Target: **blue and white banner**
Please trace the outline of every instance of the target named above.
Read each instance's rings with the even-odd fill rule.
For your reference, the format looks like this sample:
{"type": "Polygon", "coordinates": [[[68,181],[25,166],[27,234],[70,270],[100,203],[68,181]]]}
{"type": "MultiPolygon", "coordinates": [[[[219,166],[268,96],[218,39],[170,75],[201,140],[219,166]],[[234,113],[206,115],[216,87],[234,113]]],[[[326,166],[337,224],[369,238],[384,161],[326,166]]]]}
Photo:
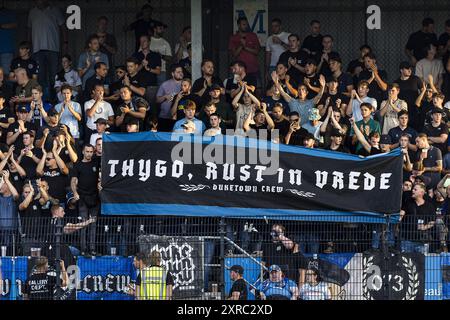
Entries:
{"type": "Polygon", "coordinates": [[[136,272],[133,266],[133,258],[110,256],[90,258],[79,257],[77,263],[79,275],[79,279],[77,287],[77,300],[134,300],[134,298],[126,294],[126,288],[135,277],[136,272]]]}
{"type": "Polygon", "coordinates": [[[1,273],[0,282],[0,300],[21,300],[23,296],[23,290],[25,282],[27,278],[28,268],[28,257],[18,257],[14,258],[8,257],[2,257],[0,260],[0,269],[1,273]]]}

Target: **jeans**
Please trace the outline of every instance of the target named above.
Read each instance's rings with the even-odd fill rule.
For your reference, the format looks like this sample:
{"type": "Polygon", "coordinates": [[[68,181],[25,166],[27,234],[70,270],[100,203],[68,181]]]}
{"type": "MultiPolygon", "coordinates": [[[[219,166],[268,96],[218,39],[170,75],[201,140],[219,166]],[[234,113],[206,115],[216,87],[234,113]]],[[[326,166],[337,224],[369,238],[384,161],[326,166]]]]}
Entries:
{"type": "Polygon", "coordinates": [[[0,66],[3,70],[5,75],[5,79],[9,78],[6,76],[9,75],[11,63],[13,59],[14,55],[13,53],[0,53],[0,66]]]}
{"type": "MultiPolygon", "coordinates": [[[[96,223],[92,223],[81,230],[81,250],[86,253],[87,249],[87,242],[89,245],[89,251],[95,251],[96,237],[96,223]]],[[[84,203],[83,198],[81,195],[79,202],[79,213],[80,217],[82,217],[84,221],[92,217],[97,216],[99,209],[99,204],[92,208],[88,208],[85,202],[84,203]]]]}
{"type": "Polygon", "coordinates": [[[39,84],[43,87],[44,93],[44,97],[48,98],[52,100],[55,96],[54,83],[55,85],[55,77],[58,71],[59,57],[59,53],[54,51],[45,50],[41,50],[35,53],[34,53],[33,57],[39,65],[39,69],[38,80],[39,84]]]}
{"type": "Polygon", "coordinates": [[[425,247],[423,243],[419,242],[417,242],[402,240],[401,243],[401,252],[411,253],[414,252],[421,253],[425,253],[425,247]]]}

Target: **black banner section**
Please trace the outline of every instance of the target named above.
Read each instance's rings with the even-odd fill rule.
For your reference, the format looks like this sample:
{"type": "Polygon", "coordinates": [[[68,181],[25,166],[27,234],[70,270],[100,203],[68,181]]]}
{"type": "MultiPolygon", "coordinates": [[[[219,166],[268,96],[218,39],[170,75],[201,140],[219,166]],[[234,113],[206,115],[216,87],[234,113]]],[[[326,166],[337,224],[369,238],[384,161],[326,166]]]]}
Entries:
{"type": "Polygon", "coordinates": [[[202,289],[204,285],[203,276],[204,266],[203,239],[199,237],[174,237],[151,235],[142,235],[138,237],[139,247],[140,251],[150,253],[155,250],[161,252],[162,263],[171,274],[174,280],[173,295],[174,299],[200,298],[202,295],[202,289]]]}
{"type": "Polygon", "coordinates": [[[375,216],[379,218],[381,213],[398,213],[400,209],[402,176],[402,160],[399,150],[366,159],[357,156],[334,152],[273,144],[266,141],[226,136],[213,138],[147,132],[134,134],[111,134],[104,137],[102,164],[102,214],[161,214],[211,216],[262,216],[318,214],[340,216],[358,213],[367,215],[367,222],[375,216]]]}

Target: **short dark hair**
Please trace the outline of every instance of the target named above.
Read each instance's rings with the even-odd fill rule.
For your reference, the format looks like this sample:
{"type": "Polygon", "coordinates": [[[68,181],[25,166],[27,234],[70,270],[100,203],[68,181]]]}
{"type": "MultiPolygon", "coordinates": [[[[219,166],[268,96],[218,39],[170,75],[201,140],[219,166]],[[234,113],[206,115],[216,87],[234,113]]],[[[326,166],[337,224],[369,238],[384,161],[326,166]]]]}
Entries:
{"type": "Polygon", "coordinates": [[[210,116],[210,117],[217,116],[220,120],[221,118],[221,116],[216,112],[214,114],[213,112],[210,116]]]}
{"type": "Polygon", "coordinates": [[[31,43],[27,41],[23,41],[19,43],[19,49],[26,49],[31,50],[31,43]]]}
{"type": "Polygon", "coordinates": [[[140,63],[138,59],[134,57],[130,57],[126,59],[126,63],[133,63],[139,65],[140,63]]]}
{"type": "Polygon", "coordinates": [[[99,17],[98,17],[97,21],[105,20],[107,22],[110,20],[105,16],[104,15],[99,17]]]}
{"type": "Polygon", "coordinates": [[[373,60],[376,60],[376,57],[374,53],[370,52],[366,54],[366,56],[365,54],[363,58],[366,58],[367,57],[373,60]]]}
{"type": "Polygon", "coordinates": [[[424,27],[428,27],[429,25],[434,24],[434,20],[432,18],[428,17],[426,18],[424,18],[422,22],[422,26],[424,27]]]}
{"type": "Polygon", "coordinates": [[[240,16],[237,20],[237,24],[240,24],[241,21],[247,21],[248,23],[248,21],[247,17],[243,16],[240,16]]]}
{"type": "Polygon", "coordinates": [[[207,62],[211,62],[214,66],[214,64],[213,60],[209,59],[203,59],[201,63],[201,67],[203,67],[207,62]]]}
{"type": "Polygon", "coordinates": [[[67,84],[63,84],[61,87],[61,92],[63,92],[65,90],[70,90],[72,92],[73,90],[71,85],[67,84]]]}
{"type": "Polygon", "coordinates": [[[97,62],[96,64],[95,62],[94,69],[94,70],[98,70],[99,69],[103,66],[107,67],[107,64],[103,62],[97,62]]]}
{"type": "Polygon", "coordinates": [[[402,110],[397,113],[397,117],[399,118],[404,115],[410,116],[409,115],[409,114],[407,110],[402,110]]]}
{"type": "Polygon", "coordinates": [[[295,37],[299,42],[300,40],[300,36],[298,34],[294,33],[292,35],[291,33],[288,37],[288,39],[292,37],[295,37]]]}
{"type": "Polygon", "coordinates": [[[400,86],[399,84],[394,82],[395,83],[392,83],[390,84],[388,89],[396,88],[396,89],[400,90],[400,86]]]}
{"type": "Polygon", "coordinates": [[[238,60],[236,61],[234,61],[232,65],[238,65],[240,67],[245,68],[243,69],[247,70],[247,66],[246,66],[245,62],[238,60]]]}
{"type": "Polygon", "coordinates": [[[185,26],[182,31],[182,33],[183,33],[188,30],[191,29],[191,26],[185,26]]]}
{"type": "Polygon", "coordinates": [[[130,91],[131,93],[132,91],[130,87],[131,86],[126,85],[122,85],[120,89],[118,90],[126,89],[130,91]]]}
{"type": "Polygon", "coordinates": [[[281,64],[282,65],[287,68],[288,68],[288,64],[284,61],[281,61],[281,60],[275,65],[277,66],[281,64]]]}
{"type": "Polygon", "coordinates": [[[175,72],[177,68],[179,68],[183,69],[183,68],[180,64],[176,63],[174,65],[173,63],[170,67],[170,71],[171,73],[175,72]]]}
{"type": "Polygon", "coordinates": [[[85,148],[93,148],[91,149],[95,150],[95,147],[89,143],[85,143],[87,144],[84,144],[82,150],[85,150],[85,148]]]}
{"type": "Polygon", "coordinates": [[[87,44],[88,44],[93,40],[97,39],[98,40],[99,38],[97,34],[92,34],[88,37],[87,44]]]}
{"type": "Polygon", "coordinates": [[[41,93],[43,93],[43,89],[41,85],[37,85],[33,87],[32,86],[32,90],[36,90],[41,93]]]}
{"type": "Polygon", "coordinates": [[[319,21],[315,19],[314,19],[310,21],[310,26],[312,26],[314,24],[320,24],[320,21],[319,21]]]}
{"type": "Polygon", "coordinates": [[[370,108],[368,109],[373,110],[373,108],[372,104],[371,104],[367,102],[363,102],[360,106],[360,108],[365,107],[370,108]]]}
{"type": "Polygon", "coordinates": [[[297,111],[293,111],[289,113],[289,117],[293,116],[297,116],[300,117],[300,115],[297,111]]]}
{"type": "Polygon", "coordinates": [[[278,22],[276,23],[282,24],[282,22],[280,18],[273,18],[271,22],[278,22]]]}
{"type": "Polygon", "coordinates": [[[322,39],[327,38],[327,37],[331,39],[333,42],[334,40],[333,36],[329,35],[331,34],[327,34],[323,36],[322,39]]]}
{"type": "Polygon", "coordinates": [[[362,51],[364,49],[368,49],[371,53],[372,49],[369,45],[365,44],[361,45],[363,46],[360,46],[359,50],[362,51]]]}

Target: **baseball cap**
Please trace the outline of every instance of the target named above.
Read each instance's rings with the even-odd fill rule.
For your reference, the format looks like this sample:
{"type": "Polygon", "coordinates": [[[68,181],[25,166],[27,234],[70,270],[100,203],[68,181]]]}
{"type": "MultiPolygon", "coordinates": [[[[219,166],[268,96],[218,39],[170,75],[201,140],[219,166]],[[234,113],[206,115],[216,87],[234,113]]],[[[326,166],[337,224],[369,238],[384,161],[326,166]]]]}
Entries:
{"type": "Polygon", "coordinates": [[[281,268],[277,265],[271,265],[269,269],[269,272],[277,271],[281,271],[281,268]]]}
{"type": "Polygon", "coordinates": [[[406,61],[404,61],[400,63],[399,68],[400,69],[412,69],[412,64],[411,66],[410,62],[406,61]]]}
{"type": "Polygon", "coordinates": [[[93,123],[98,124],[96,123],[103,124],[107,124],[107,120],[103,118],[99,118],[93,123]]]}
{"type": "Polygon", "coordinates": [[[20,105],[18,106],[16,111],[19,113],[28,113],[26,106],[22,105],[20,105]]]}
{"type": "Polygon", "coordinates": [[[241,275],[245,274],[244,273],[244,270],[242,266],[238,265],[233,265],[230,269],[230,271],[233,271],[241,275]]]}
{"type": "Polygon", "coordinates": [[[445,112],[439,108],[434,108],[431,110],[431,114],[440,113],[443,115],[445,114],[445,112]]]}

